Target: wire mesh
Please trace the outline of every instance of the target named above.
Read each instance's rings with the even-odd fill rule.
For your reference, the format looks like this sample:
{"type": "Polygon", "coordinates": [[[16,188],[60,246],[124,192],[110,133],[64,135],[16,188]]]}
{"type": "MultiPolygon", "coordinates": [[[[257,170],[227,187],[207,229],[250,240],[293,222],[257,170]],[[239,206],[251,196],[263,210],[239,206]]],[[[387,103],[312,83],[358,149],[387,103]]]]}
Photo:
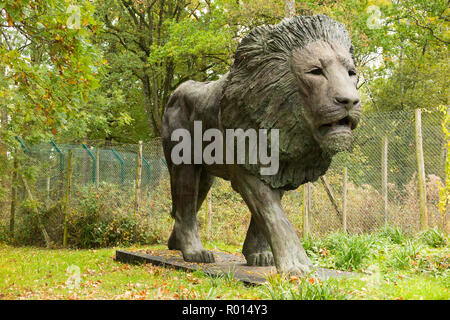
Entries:
{"type": "MultiPolygon", "coordinates": [[[[311,185],[310,231],[315,235],[322,235],[343,229],[343,209],[344,167],[347,171],[347,205],[346,209],[347,231],[351,233],[371,232],[383,226],[385,222],[411,232],[419,231],[419,205],[414,117],[414,110],[364,115],[356,132],[352,150],[340,153],[334,157],[331,166],[325,176],[334,195],[338,211],[333,205],[321,179],[311,185]],[[384,207],[382,177],[383,146],[387,138],[387,200],[387,212],[384,207]]],[[[114,143],[102,141],[87,141],[83,144],[60,143],[51,141],[34,145],[24,145],[26,160],[23,165],[31,170],[33,195],[48,208],[66,200],[68,160],[68,151],[72,149],[72,184],[71,195],[74,207],[83,206],[84,210],[98,211],[98,203],[109,206],[104,211],[113,214],[125,211],[133,211],[136,199],[136,186],[139,145],[114,143]],[[90,203],[86,194],[109,198],[109,202],[90,203]]],[[[212,218],[212,225],[208,227],[208,238],[242,244],[250,219],[248,209],[241,197],[233,191],[229,182],[216,178],[209,195],[199,212],[200,229],[205,230],[208,220],[212,218]]],[[[155,230],[165,237],[170,230],[170,187],[169,178],[160,138],[142,144],[143,153],[141,183],[141,193],[146,202],[142,209],[142,213],[155,230]]],[[[447,152],[446,148],[447,142],[441,126],[442,113],[423,110],[422,117],[423,148],[426,174],[428,221],[430,227],[437,226],[447,228],[446,219],[447,212],[438,211],[439,193],[446,182],[445,167],[447,152]]],[[[303,187],[285,193],[282,201],[286,214],[299,233],[304,231],[304,216],[303,187]]],[[[26,199],[25,190],[21,187],[20,200],[26,199]]],[[[2,217],[7,217],[8,213],[3,211],[2,217]]]]}

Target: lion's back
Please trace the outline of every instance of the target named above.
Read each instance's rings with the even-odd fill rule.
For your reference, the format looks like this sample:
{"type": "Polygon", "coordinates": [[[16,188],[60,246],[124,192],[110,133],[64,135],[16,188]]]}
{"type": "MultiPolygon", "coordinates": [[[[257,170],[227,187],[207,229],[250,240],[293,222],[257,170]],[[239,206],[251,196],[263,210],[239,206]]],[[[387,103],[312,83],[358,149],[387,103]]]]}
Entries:
{"type": "Polygon", "coordinates": [[[173,92],[167,104],[163,118],[163,130],[173,131],[174,129],[182,127],[187,129],[191,127],[193,121],[202,121],[203,128],[218,128],[219,103],[222,96],[223,88],[226,82],[226,75],[216,81],[200,82],[190,80],[183,83],[173,92]]]}

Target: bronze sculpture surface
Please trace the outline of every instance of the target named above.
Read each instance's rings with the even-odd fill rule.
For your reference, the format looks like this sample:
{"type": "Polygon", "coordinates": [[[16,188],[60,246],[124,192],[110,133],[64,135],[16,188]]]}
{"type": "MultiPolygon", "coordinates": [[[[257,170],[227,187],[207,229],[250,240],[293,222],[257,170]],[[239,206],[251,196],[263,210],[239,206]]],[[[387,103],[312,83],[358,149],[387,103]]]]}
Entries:
{"type": "MultiPolygon", "coordinates": [[[[213,255],[203,248],[198,232],[196,214],[211,187],[215,176],[231,181],[232,188],[240,193],[251,212],[251,221],[243,247],[243,253],[249,265],[275,265],[280,272],[295,273],[309,272],[312,265],[301,244],[294,229],[285,216],[280,202],[284,191],[294,189],[304,183],[316,180],[328,170],[333,155],[349,148],[352,142],[352,130],[356,128],[361,115],[361,106],[356,86],[357,79],[351,40],[344,26],[325,15],[299,16],[284,20],[278,25],[257,27],[243,38],[236,51],[231,71],[214,82],[203,82],[188,81],[179,86],[170,98],[163,117],[163,147],[170,174],[173,207],[171,215],[176,219],[168,244],[169,249],[181,250],[186,261],[209,263],[214,261],[213,255]],[[200,149],[192,148],[191,163],[173,163],[172,152],[177,143],[173,138],[174,131],[181,128],[194,135],[194,125],[201,122],[203,129],[216,129],[221,132],[231,129],[254,130],[267,129],[270,137],[276,128],[280,134],[277,145],[277,171],[273,174],[263,174],[261,169],[266,166],[248,161],[253,153],[247,151],[242,163],[200,163],[194,160],[200,149]]],[[[231,151],[225,143],[223,150],[224,155],[231,151]]],[[[203,140],[200,152],[207,146],[203,140]]]]}

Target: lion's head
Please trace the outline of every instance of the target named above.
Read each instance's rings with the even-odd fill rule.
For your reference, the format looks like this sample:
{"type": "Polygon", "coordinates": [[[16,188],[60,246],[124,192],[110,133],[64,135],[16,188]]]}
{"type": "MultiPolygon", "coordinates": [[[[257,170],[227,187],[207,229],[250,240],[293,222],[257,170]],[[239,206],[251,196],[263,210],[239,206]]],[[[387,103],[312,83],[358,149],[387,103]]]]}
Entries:
{"type": "MultiPolygon", "coordinates": [[[[221,103],[221,120],[224,128],[252,128],[279,129],[280,137],[280,172],[274,176],[260,176],[263,180],[278,188],[292,189],[307,181],[314,181],[327,170],[333,155],[349,148],[352,142],[352,130],[356,128],[361,115],[361,106],[356,87],[356,71],[353,55],[353,47],[348,33],[343,25],[326,16],[318,15],[309,17],[299,16],[284,20],[276,26],[263,26],[253,29],[239,44],[221,103]]],[[[247,169],[257,174],[258,166],[246,165],[247,169]]]]}

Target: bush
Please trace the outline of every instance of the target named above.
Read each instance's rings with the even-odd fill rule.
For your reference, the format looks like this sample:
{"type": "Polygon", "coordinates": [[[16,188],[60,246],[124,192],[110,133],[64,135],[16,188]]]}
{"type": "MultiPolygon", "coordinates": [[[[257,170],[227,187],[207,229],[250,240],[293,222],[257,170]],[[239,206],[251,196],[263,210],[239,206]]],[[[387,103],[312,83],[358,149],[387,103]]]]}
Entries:
{"type": "Polygon", "coordinates": [[[5,226],[4,225],[0,225],[0,243],[7,243],[9,240],[9,229],[5,226]]]}
{"type": "MultiPolygon", "coordinates": [[[[153,191],[143,193],[141,209],[138,214],[135,214],[135,196],[133,187],[123,187],[102,183],[98,188],[92,185],[82,186],[73,190],[71,208],[71,212],[68,218],[68,246],[75,248],[90,248],[137,244],[149,244],[164,241],[168,238],[171,229],[170,206],[170,197],[164,192],[155,187],[153,191]]],[[[14,243],[21,245],[45,245],[36,215],[31,209],[24,205],[16,214],[16,226],[14,243]]],[[[63,236],[65,205],[65,201],[58,201],[53,207],[45,208],[42,203],[38,208],[41,220],[52,241],[56,245],[61,245],[63,236]]]]}
{"type": "Polygon", "coordinates": [[[144,193],[142,198],[141,209],[139,213],[135,214],[135,196],[133,187],[125,188],[103,183],[99,188],[92,186],[86,186],[76,190],[76,201],[74,201],[74,209],[69,219],[68,242],[71,246],[82,248],[105,247],[118,245],[145,244],[151,244],[161,241],[161,236],[168,236],[170,217],[170,205],[163,199],[167,196],[159,190],[155,190],[150,194],[144,193]],[[164,233],[161,228],[166,229],[164,233]]]}

